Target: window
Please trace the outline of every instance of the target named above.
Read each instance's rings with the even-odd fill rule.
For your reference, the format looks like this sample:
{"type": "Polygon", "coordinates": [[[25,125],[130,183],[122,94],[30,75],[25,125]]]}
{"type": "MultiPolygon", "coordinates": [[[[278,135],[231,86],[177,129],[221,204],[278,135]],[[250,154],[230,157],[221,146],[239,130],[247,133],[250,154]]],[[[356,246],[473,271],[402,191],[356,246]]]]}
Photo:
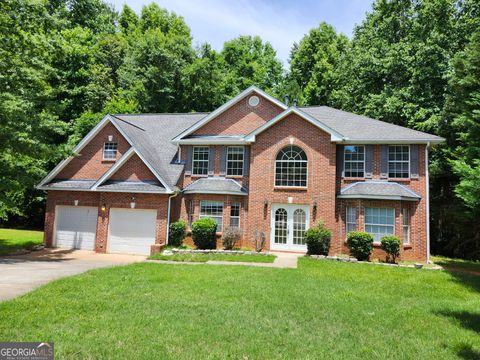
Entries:
{"type": "Polygon", "coordinates": [[[395,217],[393,208],[365,208],[365,231],[369,233],[373,236],[375,242],[379,243],[381,239],[384,235],[394,235],[394,223],[395,217]]]}
{"type": "Polygon", "coordinates": [[[307,158],[305,153],[303,150],[296,146],[291,145],[286,147],[279,152],[276,159],[275,186],[302,187],[307,187],[307,158]]]}
{"type": "Polygon", "coordinates": [[[223,206],[224,206],[223,202],[215,201],[200,201],[200,218],[204,218],[206,217],[211,218],[216,221],[217,225],[217,232],[221,232],[223,227],[223,206]]]}
{"type": "Polygon", "coordinates": [[[406,244],[410,244],[410,224],[411,220],[410,213],[410,209],[406,208],[402,208],[403,222],[403,243],[406,244]]]}
{"type": "Polygon", "coordinates": [[[191,227],[193,222],[194,210],[194,205],[193,200],[189,200],[188,205],[188,222],[190,229],[191,227]]]}
{"type": "Polygon", "coordinates": [[[345,146],[344,151],[344,177],[364,177],[365,157],[365,146],[345,146]]]}
{"type": "Polygon", "coordinates": [[[118,144],[115,142],[106,142],[104,143],[103,158],[105,160],[114,160],[116,159],[118,144]]]}
{"type": "Polygon", "coordinates": [[[305,240],[304,236],[306,228],[306,213],[303,209],[298,209],[294,211],[293,218],[293,244],[298,245],[305,245],[305,240]]]}
{"type": "Polygon", "coordinates": [[[209,147],[193,147],[193,160],[192,169],[193,169],[192,173],[195,175],[207,175],[208,173],[209,157],[209,147]]]}
{"type": "Polygon", "coordinates": [[[240,207],[241,207],[240,203],[232,203],[230,209],[230,226],[233,227],[240,228],[240,207]]]}
{"type": "Polygon", "coordinates": [[[409,178],[409,145],[390,145],[389,148],[389,156],[388,160],[389,172],[389,178],[409,178]]]}
{"type": "Polygon", "coordinates": [[[357,229],[356,224],[356,208],[354,207],[347,207],[346,212],[346,232],[354,231],[357,229]]]}
{"type": "Polygon", "coordinates": [[[243,176],[244,159],[244,148],[241,146],[231,146],[227,148],[227,175],[232,176],[243,176]]]}

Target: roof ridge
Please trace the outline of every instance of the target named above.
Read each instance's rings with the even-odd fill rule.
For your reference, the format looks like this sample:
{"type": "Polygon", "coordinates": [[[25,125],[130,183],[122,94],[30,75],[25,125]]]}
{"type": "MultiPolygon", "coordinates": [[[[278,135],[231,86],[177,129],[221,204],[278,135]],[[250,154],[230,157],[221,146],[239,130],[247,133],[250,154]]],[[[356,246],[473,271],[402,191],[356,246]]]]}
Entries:
{"type": "Polygon", "coordinates": [[[163,113],[132,113],[128,114],[120,113],[111,114],[111,115],[116,116],[143,116],[162,115],[196,115],[201,114],[199,115],[208,114],[211,112],[165,112],[163,113]]]}

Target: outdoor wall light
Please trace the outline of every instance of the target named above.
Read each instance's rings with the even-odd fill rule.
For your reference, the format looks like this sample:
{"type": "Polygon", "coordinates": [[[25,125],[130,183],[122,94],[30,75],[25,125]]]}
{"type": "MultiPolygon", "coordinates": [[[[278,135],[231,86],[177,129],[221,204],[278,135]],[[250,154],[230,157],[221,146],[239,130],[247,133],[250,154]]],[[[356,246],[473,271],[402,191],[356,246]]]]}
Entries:
{"type": "Polygon", "coordinates": [[[74,205],[77,206],[78,206],[79,200],[74,200],[74,205]]]}
{"type": "Polygon", "coordinates": [[[131,199],[130,205],[131,209],[134,209],[136,204],[135,201],[135,197],[132,196],[131,199]]]}
{"type": "Polygon", "coordinates": [[[313,203],[313,210],[316,211],[317,209],[317,203],[316,199],[313,203]]]}
{"type": "Polygon", "coordinates": [[[268,206],[268,199],[264,199],[264,207],[267,208],[268,206]]]}
{"type": "Polygon", "coordinates": [[[106,204],[104,203],[101,207],[101,211],[104,212],[106,211],[106,204]]]}

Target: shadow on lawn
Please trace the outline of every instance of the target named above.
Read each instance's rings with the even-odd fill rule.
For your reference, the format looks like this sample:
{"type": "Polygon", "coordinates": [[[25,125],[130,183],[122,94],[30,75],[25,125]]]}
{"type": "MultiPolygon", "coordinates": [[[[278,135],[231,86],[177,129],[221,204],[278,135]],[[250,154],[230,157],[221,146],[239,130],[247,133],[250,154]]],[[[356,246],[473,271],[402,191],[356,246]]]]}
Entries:
{"type": "Polygon", "coordinates": [[[22,244],[10,243],[8,239],[0,239],[0,255],[4,255],[15,251],[21,249],[31,250],[33,247],[39,245],[39,242],[34,240],[24,242],[20,243],[22,244]]]}
{"type": "Polygon", "coordinates": [[[453,281],[458,283],[475,291],[480,292],[480,275],[474,274],[470,272],[456,269],[444,268],[446,272],[448,272],[451,276],[453,281]]]}
{"type": "MultiPolygon", "coordinates": [[[[457,311],[445,310],[437,312],[437,316],[438,315],[449,318],[453,321],[459,322],[461,326],[478,334],[480,334],[480,313],[476,313],[465,311],[457,311]]],[[[480,359],[480,352],[474,349],[471,344],[464,343],[454,346],[458,356],[464,359],[480,359]]]]}

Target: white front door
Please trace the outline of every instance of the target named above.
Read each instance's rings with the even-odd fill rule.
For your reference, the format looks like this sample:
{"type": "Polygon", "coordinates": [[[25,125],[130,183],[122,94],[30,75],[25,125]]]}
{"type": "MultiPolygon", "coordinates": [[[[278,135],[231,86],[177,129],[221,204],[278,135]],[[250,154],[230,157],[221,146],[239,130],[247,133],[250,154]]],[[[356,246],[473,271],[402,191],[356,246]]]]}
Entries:
{"type": "Polygon", "coordinates": [[[271,223],[271,244],[270,248],[273,250],[293,250],[306,251],[306,246],[304,240],[304,233],[309,227],[309,205],[284,204],[272,204],[271,223]]]}
{"type": "Polygon", "coordinates": [[[152,210],[117,208],[110,208],[109,236],[107,242],[107,252],[112,253],[137,254],[140,255],[150,255],[150,247],[155,244],[156,230],[156,224],[157,210],[152,210]]]}

